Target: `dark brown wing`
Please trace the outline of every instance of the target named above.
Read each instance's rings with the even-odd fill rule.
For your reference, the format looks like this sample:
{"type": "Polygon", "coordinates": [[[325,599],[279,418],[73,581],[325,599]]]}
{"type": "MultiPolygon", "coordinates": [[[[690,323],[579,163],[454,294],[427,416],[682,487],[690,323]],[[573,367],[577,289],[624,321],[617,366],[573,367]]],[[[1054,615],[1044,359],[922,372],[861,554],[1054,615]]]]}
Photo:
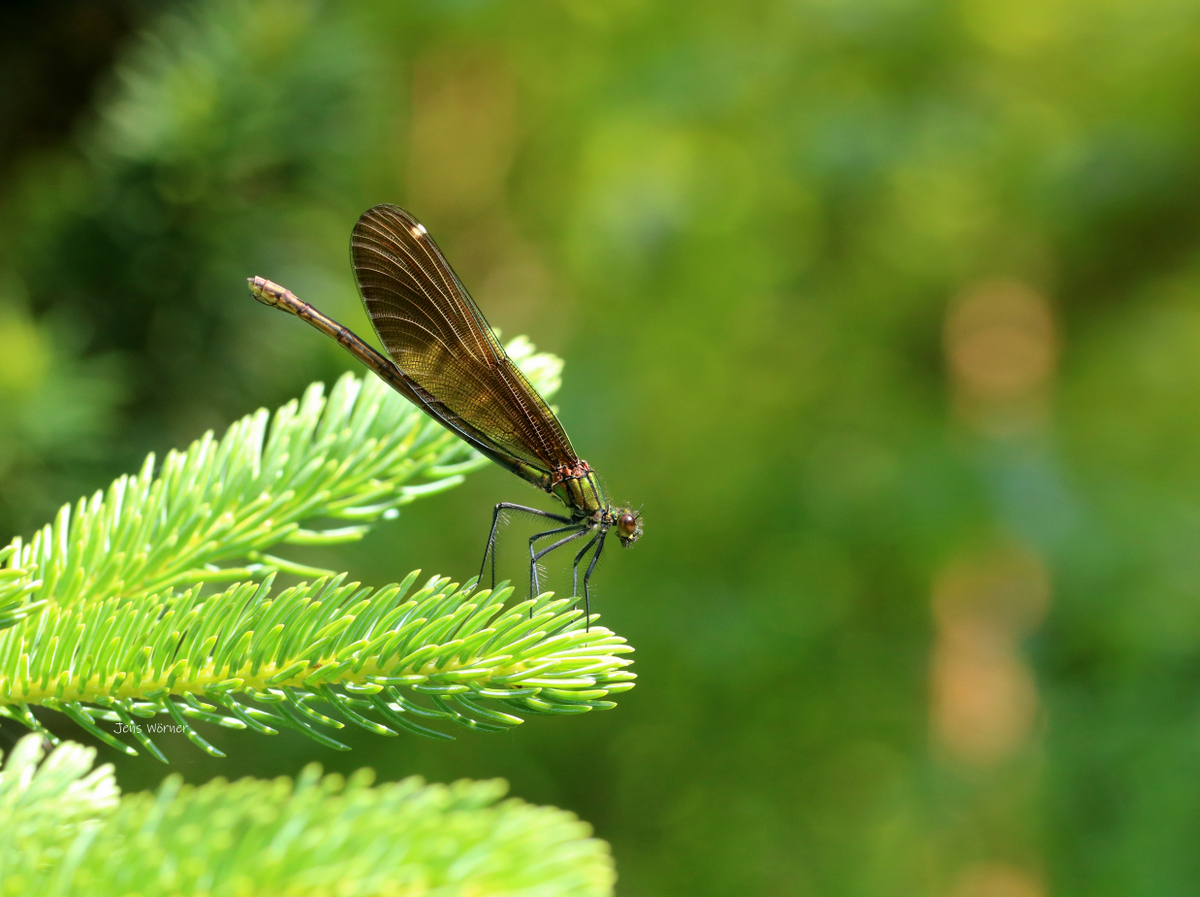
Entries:
{"type": "Polygon", "coordinates": [[[508,357],[483,316],[423,226],[405,210],[393,205],[379,205],[365,212],[352,230],[351,256],[362,298],[379,337],[398,368],[434,401],[426,407],[491,446],[498,454],[507,455],[548,473],[577,459],[567,436],[547,404],[508,357]]]}

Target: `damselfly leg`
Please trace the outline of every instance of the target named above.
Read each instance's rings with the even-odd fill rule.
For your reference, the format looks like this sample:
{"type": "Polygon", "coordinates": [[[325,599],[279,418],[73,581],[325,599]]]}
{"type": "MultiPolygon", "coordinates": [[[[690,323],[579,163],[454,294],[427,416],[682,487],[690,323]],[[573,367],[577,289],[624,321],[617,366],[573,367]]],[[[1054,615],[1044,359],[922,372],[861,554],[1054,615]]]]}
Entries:
{"type": "Polygon", "coordinates": [[[572,523],[572,518],[544,511],[539,509],[512,503],[499,503],[494,507],[493,520],[486,545],[478,579],[481,585],[483,572],[486,567],[489,553],[492,559],[492,568],[491,587],[495,589],[496,571],[495,544],[498,526],[502,512],[506,510],[516,511],[553,520],[561,523],[568,524],[572,523]]]}
{"type": "Polygon", "coordinates": [[[540,590],[537,573],[537,563],[540,558],[569,543],[586,535],[589,530],[587,526],[580,524],[574,524],[538,534],[530,538],[530,561],[531,565],[530,574],[530,597],[534,598],[539,594],[540,590]],[[535,550],[535,542],[543,538],[559,534],[565,532],[572,533],[541,550],[535,550]]]}

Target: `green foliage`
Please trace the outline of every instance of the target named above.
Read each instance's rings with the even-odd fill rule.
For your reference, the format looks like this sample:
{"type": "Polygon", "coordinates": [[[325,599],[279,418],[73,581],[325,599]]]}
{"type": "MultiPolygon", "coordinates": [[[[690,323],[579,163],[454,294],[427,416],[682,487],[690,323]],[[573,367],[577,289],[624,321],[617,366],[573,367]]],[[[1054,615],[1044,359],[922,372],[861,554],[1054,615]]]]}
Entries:
{"type": "MultiPolygon", "coordinates": [[[[134,41],[96,91],[97,105],[69,145],[48,151],[27,167],[20,184],[0,184],[0,399],[0,473],[8,478],[0,495],[0,531],[25,531],[42,523],[60,500],[131,467],[147,445],[176,445],[176,423],[198,398],[228,421],[255,404],[274,404],[309,380],[333,375],[317,367],[324,350],[306,334],[283,335],[269,352],[248,351],[243,334],[260,329],[260,309],[242,301],[245,268],[275,271],[303,291],[314,283],[296,270],[340,262],[345,299],[353,300],[344,255],[349,226],[360,205],[353,148],[376,134],[363,120],[363,87],[377,83],[377,60],[360,30],[335,22],[307,0],[261,3],[221,0],[163,9],[154,39],[134,41]],[[169,344],[165,367],[146,368],[140,359],[151,344],[169,344]],[[236,196],[240,214],[229,216],[228,198],[236,196]],[[324,200],[325,213],[313,215],[311,201],[324,200]],[[135,246],[142,259],[131,265],[127,252],[135,246]]],[[[104,32],[90,19],[78,33],[104,32]]]]}
{"type": "MultiPolygon", "coordinates": [[[[6,551],[7,629],[0,633],[0,712],[54,739],[32,712],[36,705],[61,712],[107,744],[134,755],[137,751],[98,723],[116,723],[156,758],[166,760],[149,735],[165,726],[145,721],[165,716],[203,750],[221,755],[193,726],[196,720],[273,735],[281,727],[298,729],[328,747],[346,748],[323,731],[350,723],[385,736],[404,731],[433,738],[450,738],[436,723],[452,723],[482,732],[503,732],[530,714],[575,714],[613,706],[607,696],[633,687],[623,639],[585,621],[570,601],[547,595],[504,607],[512,588],[476,591],[436,576],[414,592],[417,570],[397,585],[372,590],[331,575],[275,593],[275,572],[322,573],[265,552],[277,544],[325,545],[360,538],[371,524],[412,500],[450,488],[485,461],[376,380],[344,376],[326,400],[319,384],[269,418],[264,410],[235,423],[219,442],[208,434],[184,452],[171,452],[156,475],[151,457],[138,475],[120,478],[107,490],[64,510],[26,545],[17,539],[6,551]],[[203,583],[263,576],[209,595],[203,583]],[[314,520],[356,521],[350,526],[307,528],[314,520]]],[[[545,391],[556,388],[560,363],[515,340],[508,351],[545,391]]]]}
{"type": "Polygon", "coordinates": [[[297,781],[217,780],[200,787],[183,785],[177,776],[168,777],[155,793],[118,797],[110,766],[87,772],[95,751],[69,743],[61,745],[45,761],[36,735],[20,741],[0,773],[0,894],[84,895],[261,894],[317,895],[436,894],[440,895],[511,894],[594,895],[610,894],[614,875],[607,847],[570,813],[501,799],[507,787],[500,781],[426,785],[416,778],[373,787],[373,773],[366,768],[345,779],[309,765],[297,781]]]}
{"type": "Polygon", "coordinates": [[[70,742],[62,744],[43,762],[41,738],[31,734],[18,742],[0,772],[0,894],[24,894],[35,877],[46,876],[53,878],[64,863],[76,862],[95,836],[96,830],[118,805],[119,794],[111,765],[105,765],[89,772],[96,751],[70,742]]]}

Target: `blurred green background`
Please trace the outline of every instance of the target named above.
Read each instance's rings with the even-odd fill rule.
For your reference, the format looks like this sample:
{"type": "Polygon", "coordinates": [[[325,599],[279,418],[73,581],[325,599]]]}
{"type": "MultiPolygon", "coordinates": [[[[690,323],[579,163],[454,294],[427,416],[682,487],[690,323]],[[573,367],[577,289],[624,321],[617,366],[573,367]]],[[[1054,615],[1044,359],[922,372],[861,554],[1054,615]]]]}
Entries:
{"type": "MultiPolygon", "coordinates": [[[[314,757],[333,770],[373,765],[383,777],[507,777],[518,796],[575,810],[614,846],[622,895],[945,895],[949,897],[1195,895],[1200,879],[1200,109],[1200,5],[1182,0],[752,0],[740,2],[617,0],[111,3],[7,3],[0,15],[0,524],[25,536],[66,502],[159,453],[355,366],[333,343],[248,298],[244,277],[264,274],[364,333],[346,255],[351,224],[371,204],[397,201],[425,221],[495,326],[566,358],[561,420],[616,499],[644,506],[646,536],[632,551],[606,554],[593,599],[606,624],[634,643],[639,684],[611,713],[535,721],[506,736],[462,735],[452,746],[363,736],[343,755],[299,737],[212,733],[231,758],[212,761],[181,739],[165,747],[188,780],[293,773],[314,757]]],[[[511,476],[492,468],[447,496],[416,505],[353,549],[295,555],[380,585],[416,567],[465,578],[474,574],[494,501],[539,499],[511,476]]],[[[154,786],[165,770],[100,747],[127,790],[154,786]]],[[[513,522],[500,560],[517,578],[525,523],[513,522]]],[[[560,560],[550,585],[570,583],[560,560]]]]}

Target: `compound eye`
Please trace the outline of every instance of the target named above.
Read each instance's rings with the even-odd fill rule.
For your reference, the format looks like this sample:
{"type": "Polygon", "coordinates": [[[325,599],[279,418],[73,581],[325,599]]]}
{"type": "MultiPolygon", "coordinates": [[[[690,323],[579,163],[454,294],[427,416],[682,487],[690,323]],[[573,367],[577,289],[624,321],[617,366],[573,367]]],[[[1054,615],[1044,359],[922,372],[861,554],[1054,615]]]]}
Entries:
{"type": "Polygon", "coordinates": [[[628,538],[635,534],[637,526],[637,522],[635,516],[630,513],[624,513],[619,518],[616,525],[619,534],[623,537],[628,538]]]}

